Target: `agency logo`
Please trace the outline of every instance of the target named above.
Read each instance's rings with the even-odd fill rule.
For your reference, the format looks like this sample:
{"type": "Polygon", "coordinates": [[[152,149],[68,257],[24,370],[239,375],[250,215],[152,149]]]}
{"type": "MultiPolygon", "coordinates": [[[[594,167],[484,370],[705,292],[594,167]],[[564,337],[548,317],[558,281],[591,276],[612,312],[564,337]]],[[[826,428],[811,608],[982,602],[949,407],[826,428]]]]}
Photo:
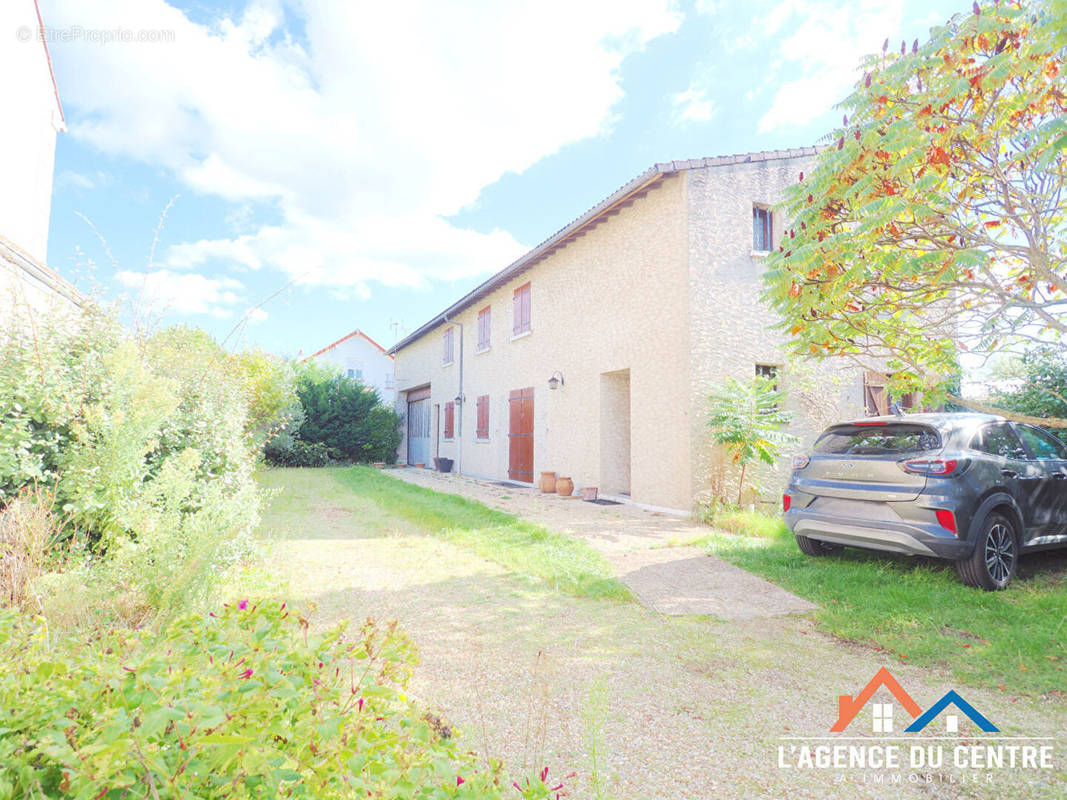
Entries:
{"type": "Polygon", "coordinates": [[[850,777],[865,783],[888,784],[946,782],[992,782],[995,776],[1010,770],[1053,770],[1054,748],[1051,737],[1009,736],[955,690],[950,690],[924,709],[885,667],[880,668],[857,694],[838,695],[837,715],[826,736],[781,736],[778,748],[778,768],[806,770],[823,769],[836,770],[839,781],[850,777]]]}
{"type": "MultiPolygon", "coordinates": [[[[880,688],[885,687],[913,720],[904,730],[907,734],[921,732],[951,705],[965,715],[983,732],[996,733],[1000,730],[954,690],[949,691],[924,712],[886,668],[882,666],[858,695],[840,695],[838,699],[838,717],[830,732],[844,732],[880,688]]],[[[872,733],[893,733],[893,703],[874,703],[872,717],[872,733]]],[[[959,714],[945,714],[945,733],[958,733],[959,714]]]]}

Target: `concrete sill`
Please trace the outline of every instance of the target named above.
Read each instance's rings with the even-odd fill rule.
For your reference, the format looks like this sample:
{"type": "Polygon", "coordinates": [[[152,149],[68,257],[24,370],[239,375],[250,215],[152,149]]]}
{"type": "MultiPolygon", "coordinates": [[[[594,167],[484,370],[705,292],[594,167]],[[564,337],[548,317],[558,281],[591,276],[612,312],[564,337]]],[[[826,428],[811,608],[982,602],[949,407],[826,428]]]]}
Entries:
{"type": "Polygon", "coordinates": [[[448,362],[443,362],[441,365],[442,368],[451,367],[454,363],[454,361],[450,361],[448,362]]]}
{"type": "Polygon", "coordinates": [[[475,444],[481,444],[486,445],[491,443],[491,440],[487,438],[483,439],[480,439],[476,438],[475,440],[475,444]]]}
{"type": "Polygon", "coordinates": [[[764,258],[768,256],[771,251],[760,251],[752,250],[750,255],[754,258],[764,258]]]}
{"type": "Polygon", "coordinates": [[[491,350],[491,346],[487,346],[480,349],[476,349],[474,352],[474,355],[480,355],[488,352],[491,350]]]}
{"type": "Polygon", "coordinates": [[[513,342],[520,339],[530,336],[532,334],[532,330],[528,330],[518,334],[512,335],[509,341],[513,342]]]}

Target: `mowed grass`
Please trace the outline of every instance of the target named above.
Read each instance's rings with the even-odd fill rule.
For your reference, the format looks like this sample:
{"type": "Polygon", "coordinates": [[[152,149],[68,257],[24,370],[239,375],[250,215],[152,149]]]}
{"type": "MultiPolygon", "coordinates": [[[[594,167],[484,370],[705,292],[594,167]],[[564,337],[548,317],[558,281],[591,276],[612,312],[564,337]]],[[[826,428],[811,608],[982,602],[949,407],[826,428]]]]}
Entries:
{"type": "Polygon", "coordinates": [[[377,509],[407,522],[428,534],[435,535],[462,546],[520,576],[533,580],[546,582],[557,590],[576,596],[627,601],[632,597],[624,585],[616,579],[608,562],[583,541],[533,524],[475,501],[410,484],[373,468],[357,466],[335,472],[337,481],[352,492],[363,503],[370,503],[377,509]]]}
{"type": "Polygon", "coordinates": [[[1023,555],[1019,574],[1007,591],[991,593],[973,589],[961,584],[951,563],[895,556],[848,548],[838,554],[817,558],[803,555],[780,519],[768,517],[742,537],[713,532],[692,543],[820,605],[816,618],[821,628],[832,635],[881,650],[911,664],[948,668],[961,683],[1023,693],[1067,693],[1067,552],[1061,550],[1023,555]]]}

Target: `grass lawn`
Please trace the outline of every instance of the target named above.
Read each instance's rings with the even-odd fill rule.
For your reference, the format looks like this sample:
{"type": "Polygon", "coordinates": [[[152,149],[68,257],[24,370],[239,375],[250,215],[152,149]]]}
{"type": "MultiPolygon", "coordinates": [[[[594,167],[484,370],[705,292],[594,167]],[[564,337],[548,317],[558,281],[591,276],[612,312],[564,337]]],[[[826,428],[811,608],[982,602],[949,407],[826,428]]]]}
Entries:
{"type": "Polygon", "coordinates": [[[816,617],[823,630],[841,638],[875,647],[914,665],[948,667],[962,683],[1025,693],[1063,693],[1067,688],[1067,553],[1061,550],[1022,556],[1019,574],[1006,592],[984,592],[961,585],[951,563],[874,553],[851,548],[830,556],[815,559],[802,554],[782,522],[765,516],[745,529],[736,526],[745,516],[734,515],[722,525],[746,534],[741,536],[712,532],[692,543],[821,605],[816,617]]]}
{"type": "Polygon", "coordinates": [[[374,468],[356,466],[335,473],[339,482],[384,512],[468,549],[520,576],[545,581],[555,589],[577,596],[621,600],[630,600],[629,590],[615,577],[607,561],[585,543],[573,537],[552,531],[460,496],[441,493],[400,481],[374,468]]]}

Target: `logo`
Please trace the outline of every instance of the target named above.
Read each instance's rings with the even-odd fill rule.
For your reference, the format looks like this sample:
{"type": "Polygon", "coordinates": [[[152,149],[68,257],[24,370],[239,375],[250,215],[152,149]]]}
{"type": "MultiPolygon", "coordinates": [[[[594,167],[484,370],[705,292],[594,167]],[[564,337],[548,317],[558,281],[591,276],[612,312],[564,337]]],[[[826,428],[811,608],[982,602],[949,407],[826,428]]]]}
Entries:
{"type": "Polygon", "coordinates": [[[904,783],[992,783],[995,776],[1009,770],[1053,770],[1054,765],[1052,737],[1008,736],[953,688],[924,709],[885,667],[881,667],[856,695],[842,694],[837,697],[837,716],[829,730],[830,736],[781,736],[778,748],[778,769],[805,770],[832,769],[837,782],[853,779],[864,784],[897,785],[904,783]]]}

